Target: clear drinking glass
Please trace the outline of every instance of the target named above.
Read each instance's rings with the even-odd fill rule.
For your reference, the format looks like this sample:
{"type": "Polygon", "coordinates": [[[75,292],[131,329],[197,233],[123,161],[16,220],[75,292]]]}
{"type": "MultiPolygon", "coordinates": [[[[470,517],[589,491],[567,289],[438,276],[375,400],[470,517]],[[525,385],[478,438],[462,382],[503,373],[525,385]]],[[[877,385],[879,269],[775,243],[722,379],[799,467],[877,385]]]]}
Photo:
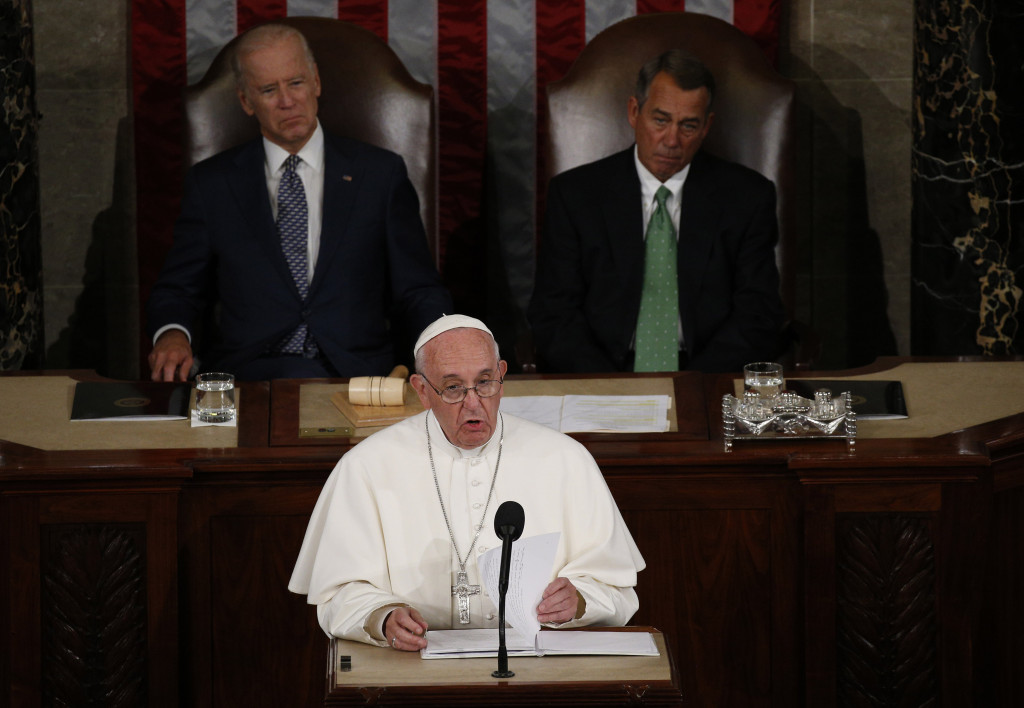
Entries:
{"type": "Polygon", "coordinates": [[[762,398],[770,399],[779,395],[783,389],[783,372],[781,364],[770,362],[755,362],[744,365],[744,391],[754,391],[762,398]]]}
{"type": "Polygon", "coordinates": [[[231,421],[235,414],[234,375],[220,372],[201,373],[196,376],[196,400],[197,416],[201,421],[209,423],[221,423],[231,421]]]}

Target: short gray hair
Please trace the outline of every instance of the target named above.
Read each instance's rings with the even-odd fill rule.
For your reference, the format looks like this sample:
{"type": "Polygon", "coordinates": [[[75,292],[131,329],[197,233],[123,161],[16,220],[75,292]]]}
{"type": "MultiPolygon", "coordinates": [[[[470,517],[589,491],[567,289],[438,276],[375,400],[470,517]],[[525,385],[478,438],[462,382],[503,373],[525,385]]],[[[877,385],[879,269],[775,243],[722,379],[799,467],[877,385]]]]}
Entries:
{"type": "MultiPolygon", "coordinates": [[[[415,372],[423,375],[423,370],[426,363],[425,344],[415,353],[414,362],[415,372]]],[[[499,346],[497,342],[492,335],[488,335],[493,344],[495,360],[497,362],[501,361],[499,346]]],[[[487,336],[488,333],[477,329],[487,336]]],[[[471,328],[459,328],[462,329],[473,329],[471,328]]]]}
{"type": "Polygon", "coordinates": [[[681,49],[671,49],[644,64],[639,73],[634,91],[634,97],[641,108],[647,100],[651,83],[659,73],[664,72],[671,77],[678,88],[686,91],[707,88],[709,95],[708,110],[710,110],[715,94],[715,80],[709,69],[695,56],[681,49]]]}
{"type": "Polygon", "coordinates": [[[245,90],[243,59],[258,50],[266,48],[287,39],[293,38],[299,41],[311,71],[315,70],[316,64],[313,53],[304,35],[294,27],[279,23],[268,23],[251,28],[240,36],[237,47],[231,58],[231,67],[238,90],[245,90]]]}

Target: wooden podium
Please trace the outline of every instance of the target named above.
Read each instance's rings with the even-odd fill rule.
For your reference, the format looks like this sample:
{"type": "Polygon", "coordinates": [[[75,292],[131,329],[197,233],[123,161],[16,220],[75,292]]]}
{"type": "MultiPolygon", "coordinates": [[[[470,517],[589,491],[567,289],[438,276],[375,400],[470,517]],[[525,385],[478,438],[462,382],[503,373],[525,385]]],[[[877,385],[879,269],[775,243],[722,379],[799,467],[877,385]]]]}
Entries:
{"type": "MultiPolygon", "coordinates": [[[[648,566],[638,577],[636,625],[658,626],[675,666],[669,686],[678,686],[688,706],[778,708],[856,705],[867,695],[898,696],[904,705],[1024,706],[1024,604],[1024,361],[887,361],[837,377],[893,379],[903,383],[909,419],[860,421],[855,451],[841,441],[744,442],[723,450],[721,396],[736,392],[736,376],[693,373],[508,378],[505,396],[557,393],[671,392],[674,427],[665,433],[573,434],[593,454],[648,566]]],[[[238,428],[191,428],[186,421],[109,423],[68,420],[76,380],[98,379],[94,374],[0,374],[0,706],[109,704],[112,691],[132,705],[202,708],[243,705],[324,706],[328,646],[312,606],[286,588],[314,506],[337,460],[362,438],[348,431],[330,397],[344,380],[241,382],[238,428]]],[[[471,684],[472,660],[428,661],[383,650],[361,660],[354,649],[350,683],[335,688],[331,701],[388,704],[434,701],[436,705],[525,704],[620,704],[642,690],[649,705],[664,684],[602,674],[603,684],[581,681],[574,663],[590,664],[594,657],[518,660],[516,682],[471,684]],[[406,661],[439,674],[444,663],[459,674],[446,683],[401,686],[360,672],[388,660],[406,661]],[[566,661],[555,682],[531,673],[566,661]]]]}
{"type": "Polygon", "coordinates": [[[496,679],[490,675],[497,665],[497,658],[422,660],[417,652],[405,652],[338,639],[330,640],[325,706],[436,706],[440,708],[475,705],[498,706],[683,706],[679,677],[662,633],[649,627],[632,627],[622,631],[644,631],[653,633],[659,652],[657,657],[623,656],[571,656],[509,657],[509,667],[516,675],[509,679],[496,679]]]}

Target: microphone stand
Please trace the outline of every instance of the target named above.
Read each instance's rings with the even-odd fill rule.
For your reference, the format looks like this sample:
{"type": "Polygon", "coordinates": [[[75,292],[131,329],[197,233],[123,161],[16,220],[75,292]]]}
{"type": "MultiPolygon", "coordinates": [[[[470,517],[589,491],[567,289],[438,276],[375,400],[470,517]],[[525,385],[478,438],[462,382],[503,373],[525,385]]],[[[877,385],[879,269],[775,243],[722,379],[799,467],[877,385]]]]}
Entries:
{"type": "Polygon", "coordinates": [[[525,515],[522,506],[516,502],[509,500],[501,504],[495,514],[494,525],[495,534],[502,539],[502,551],[498,584],[499,596],[499,609],[498,632],[499,636],[498,669],[491,674],[493,678],[509,678],[515,675],[508,667],[508,659],[505,630],[505,604],[509,581],[512,544],[521,537],[525,523],[525,515]]]}
{"type": "Polygon", "coordinates": [[[499,637],[498,666],[497,670],[492,672],[492,677],[499,678],[510,678],[516,674],[509,670],[505,631],[505,604],[509,581],[508,575],[511,555],[512,535],[515,531],[514,527],[504,526],[501,528],[502,544],[502,554],[499,578],[499,609],[498,632],[499,637]]]}

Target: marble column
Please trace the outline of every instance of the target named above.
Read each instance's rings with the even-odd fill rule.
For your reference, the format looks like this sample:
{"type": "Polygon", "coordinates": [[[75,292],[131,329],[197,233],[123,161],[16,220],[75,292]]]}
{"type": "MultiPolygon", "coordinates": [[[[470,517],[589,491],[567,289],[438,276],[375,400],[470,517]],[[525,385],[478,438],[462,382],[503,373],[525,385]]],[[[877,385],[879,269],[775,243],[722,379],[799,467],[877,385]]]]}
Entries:
{"type": "Polygon", "coordinates": [[[38,117],[36,112],[31,19],[31,0],[8,0],[0,3],[0,96],[6,130],[0,132],[0,371],[41,366],[43,352],[41,226],[39,206],[39,182],[37,148],[38,117]]]}
{"type": "Polygon", "coordinates": [[[913,206],[912,289],[912,353],[920,355],[1024,354],[1024,333],[1020,328],[1024,279],[1024,57],[1020,38],[1024,32],[1024,0],[915,0],[914,147],[912,161],[913,206]]]}

